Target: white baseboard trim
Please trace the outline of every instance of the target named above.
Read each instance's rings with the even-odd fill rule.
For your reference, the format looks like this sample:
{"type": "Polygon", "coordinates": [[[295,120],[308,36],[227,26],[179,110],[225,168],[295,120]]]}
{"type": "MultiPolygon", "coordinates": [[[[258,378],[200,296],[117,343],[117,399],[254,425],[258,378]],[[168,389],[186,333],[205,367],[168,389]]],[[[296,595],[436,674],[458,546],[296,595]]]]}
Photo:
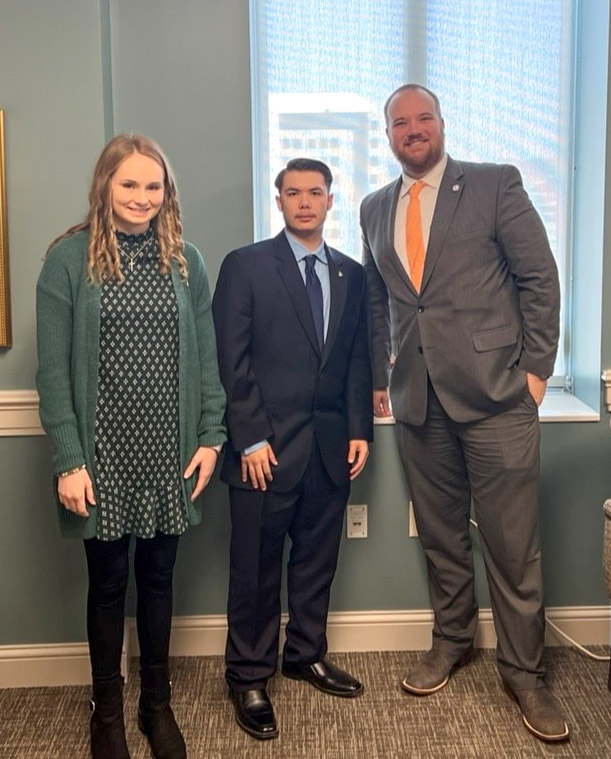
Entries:
{"type": "MultiPolygon", "coordinates": [[[[87,643],[0,646],[0,688],[19,687],[42,687],[76,685],[85,685],[91,683],[89,652],[87,643]]],[[[128,658],[124,647],[121,668],[126,678],[128,670],[128,658]]]]}
{"type": "MultiPolygon", "coordinates": [[[[432,612],[428,610],[395,611],[333,612],[328,617],[328,639],[330,652],[401,650],[427,650],[431,641],[432,612]]],[[[83,685],[91,682],[87,643],[0,646],[0,688],[67,685],[83,685]]],[[[225,615],[174,617],[170,652],[172,656],[194,656],[223,655],[227,628],[225,615]]],[[[585,607],[556,607],[547,609],[547,617],[581,645],[610,645],[611,608],[607,606],[585,607]]],[[[481,609],[476,644],[480,648],[493,648],[497,643],[490,609],[481,609]]],[[[134,619],[127,619],[126,624],[123,669],[126,674],[128,659],[139,652],[134,619]]],[[[546,646],[567,645],[566,641],[547,627],[546,646]]]]}
{"type": "Polygon", "coordinates": [[[12,390],[10,391],[0,391],[0,436],[18,437],[23,436],[37,436],[44,435],[38,412],[39,400],[37,392],[33,390],[12,390]]]}
{"type": "Polygon", "coordinates": [[[0,687],[27,687],[81,684],[90,681],[90,667],[87,643],[72,643],[68,644],[0,646],[0,687]]]}

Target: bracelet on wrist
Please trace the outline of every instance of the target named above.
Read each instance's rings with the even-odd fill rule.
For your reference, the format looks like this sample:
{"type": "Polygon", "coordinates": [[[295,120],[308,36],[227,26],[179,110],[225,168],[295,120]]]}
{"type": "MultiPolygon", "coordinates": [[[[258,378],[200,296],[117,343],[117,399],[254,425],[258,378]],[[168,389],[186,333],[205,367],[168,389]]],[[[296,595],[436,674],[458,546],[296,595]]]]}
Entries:
{"type": "Polygon", "coordinates": [[[64,477],[69,476],[85,469],[86,469],[86,464],[83,464],[63,472],[58,475],[58,477],[64,477]]]}

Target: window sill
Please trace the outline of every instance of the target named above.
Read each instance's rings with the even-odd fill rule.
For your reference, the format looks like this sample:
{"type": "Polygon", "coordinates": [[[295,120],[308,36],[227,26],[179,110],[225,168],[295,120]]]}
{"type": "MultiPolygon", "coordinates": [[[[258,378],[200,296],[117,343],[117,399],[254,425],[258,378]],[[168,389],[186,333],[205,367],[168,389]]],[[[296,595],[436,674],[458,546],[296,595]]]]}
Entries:
{"type": "MultiPolygon", "coordinates": [[[[559,422],[600,422],[600,413],[587,405],[572,394],[556,389],[551,389],[547,393],[539,410],[539,418],[542,423],[559,422]]],[[[374,425],[391,425],[395,423],[394,417],[379,418],[374,417],[374,425]]]]}

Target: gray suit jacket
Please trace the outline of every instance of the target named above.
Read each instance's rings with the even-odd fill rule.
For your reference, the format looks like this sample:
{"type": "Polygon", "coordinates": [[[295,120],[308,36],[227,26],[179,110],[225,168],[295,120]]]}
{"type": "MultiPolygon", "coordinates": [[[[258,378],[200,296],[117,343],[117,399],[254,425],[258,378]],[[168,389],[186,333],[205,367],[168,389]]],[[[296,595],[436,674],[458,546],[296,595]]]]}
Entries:
{"type": "Polygon", "coordinates": [[[552,373],[557,350],[560,299],[557,270],[543,224],[525,192],[518,170],[514,166],[458,162],[449,158],[439,191],[432,222],[420,294],[416,293],[394,248],[394,219],[401,178],[364,198],[361,208],[363,262],[368,278],[373,343],[374,387],[383,389],[389,386],[394,416],[398,420],[419,426],[426,420],[427,374],[447,414],[457,422],[469,422],[498,413],[515,405],[527,392],[526,371],[545,378],[552,373]],[[394,367],[390,366],[391,351],[395,355],[394,367]]]}

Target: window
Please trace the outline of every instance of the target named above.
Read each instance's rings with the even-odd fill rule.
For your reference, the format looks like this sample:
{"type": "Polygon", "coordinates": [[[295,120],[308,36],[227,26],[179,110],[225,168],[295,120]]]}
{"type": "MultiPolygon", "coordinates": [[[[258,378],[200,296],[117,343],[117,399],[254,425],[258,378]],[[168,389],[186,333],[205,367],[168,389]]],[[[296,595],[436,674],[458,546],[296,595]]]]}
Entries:
{"type": "Polygon", "coordinates": [[[275,234],[283,224],[275,206],[273,180],[288,159],[302,155],[324,159],[334,174],[335,204],[324,231],[327,241],[355,258],[360,259],[359,204],[364,195],[397,177],[400,170],[386,142],[382,105],[394,87],[411,80],[425,84],[439,95],[446,126],[447,152],[458,159],[514,163],[521,170],[526,188],[545,224],[560,272],[563,293],[562,336],[555,372],[557,384],[563,384],[570,367],[565,353],[568,313],[567,284],[570,278],[571,205],[575,10],[572,0],[320,0],[251,0],[255,191],[255,234],[258,239],[275,234]]]}

